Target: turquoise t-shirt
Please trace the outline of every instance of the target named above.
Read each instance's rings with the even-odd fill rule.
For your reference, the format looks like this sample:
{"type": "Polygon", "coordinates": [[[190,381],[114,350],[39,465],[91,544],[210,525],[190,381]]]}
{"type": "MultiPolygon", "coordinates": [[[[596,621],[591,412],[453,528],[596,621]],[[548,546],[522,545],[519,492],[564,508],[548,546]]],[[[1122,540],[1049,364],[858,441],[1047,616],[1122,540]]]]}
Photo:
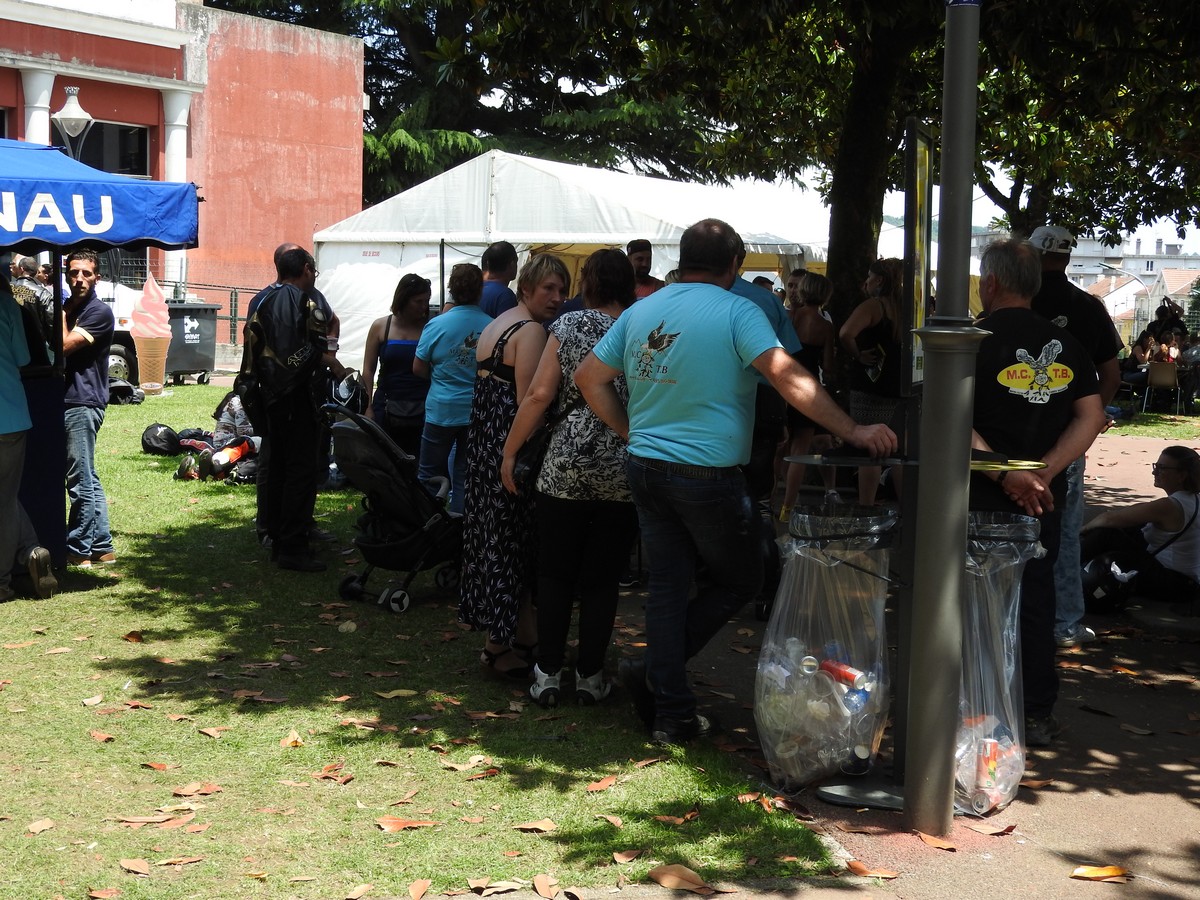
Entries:
{"type": "Polygon", "coordinates": [[[443,426],[459,426],[469,423],[476,372],[476,348],[480,334],[493,319],[476,305],[454,307],[429,321],[423,330],[416,351],[416,356],[431,366],[431,384],[425,407],[425,422],[443,426]]]}
{"type": "Polygon", "coordinates": [[[629,389],[630,453],[637,456],[693,465],[724,467],[745,464],[750,455],[757,373],[750,365],[760,354],[781,345],[764,313],[751,302],[711,284],[679,283],[663,288],[627,309],[593,350],[601,362],[624,373],[629,389]]]}

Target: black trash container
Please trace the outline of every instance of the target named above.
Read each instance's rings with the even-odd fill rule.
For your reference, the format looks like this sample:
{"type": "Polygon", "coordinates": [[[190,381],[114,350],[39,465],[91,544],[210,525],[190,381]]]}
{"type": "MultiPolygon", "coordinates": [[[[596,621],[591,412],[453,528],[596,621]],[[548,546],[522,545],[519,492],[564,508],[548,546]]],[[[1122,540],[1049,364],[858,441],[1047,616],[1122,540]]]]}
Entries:
{"type": "Polygon", "coordinates": [[[217,317],[220,306],[216,304],[194,303],[168,303],[168,307],[171,330],[171,339],[166,360],[166,374],[174,377],[177,384],[185,374],[195,374],[199,383],[207,383],[209,374],[215,366],[217,317]]]}

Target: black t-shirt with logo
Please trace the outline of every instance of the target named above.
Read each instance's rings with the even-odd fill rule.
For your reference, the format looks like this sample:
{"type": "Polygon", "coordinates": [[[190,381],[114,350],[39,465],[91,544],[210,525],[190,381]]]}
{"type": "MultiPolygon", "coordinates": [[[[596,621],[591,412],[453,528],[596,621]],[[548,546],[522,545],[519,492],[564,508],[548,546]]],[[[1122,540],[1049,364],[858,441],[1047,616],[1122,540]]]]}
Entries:
{"type": "MultiPolygon", "coordinates": [[[[1013,459],[1038,460],[1053,447],[1074,416],[1074,402],[1099,391],[1094,363],[1070,334],[1027,308],[1005,308],[992,313],[977,324],[992,333],[981,342],[976,363],[973,426],[993,450],[1013,459]]],[[[1015,511],[1019,508],[1008,499],[1000,485],[977,473],[971,480],[971,505],[973,509],[1015,511]]],[[[1050,484],[1058,507],[1065,495],[1065,477],[1061,472],[1050,484]]]]}

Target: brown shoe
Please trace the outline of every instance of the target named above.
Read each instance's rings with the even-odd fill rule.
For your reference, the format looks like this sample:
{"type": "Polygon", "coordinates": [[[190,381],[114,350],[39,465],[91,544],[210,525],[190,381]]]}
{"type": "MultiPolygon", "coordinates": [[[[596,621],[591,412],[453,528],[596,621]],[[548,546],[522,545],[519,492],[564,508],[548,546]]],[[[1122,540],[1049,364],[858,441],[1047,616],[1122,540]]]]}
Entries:
{"type": "Polygon", "coordinates": [[[53,572],[49,551],[42,547],[36,545],[30,552],[26,565],[35,596],[41,599],[48,599],[58,592],[59,584],[53,572]]]}
{"type": "Polygon", "coordinates": [[[66,559],[66,564],[68,567],[83,568],[90,568],[92,565],[92,560],[88,557],[81,556],[73,554],[67,554],[66,559]]]}
{"type": "Polygon", "coordinates": [[[115,552],[110,551],[105,553],[93,553],[90,559],[93,564],[112,565],[118,561],[115,552]]]}

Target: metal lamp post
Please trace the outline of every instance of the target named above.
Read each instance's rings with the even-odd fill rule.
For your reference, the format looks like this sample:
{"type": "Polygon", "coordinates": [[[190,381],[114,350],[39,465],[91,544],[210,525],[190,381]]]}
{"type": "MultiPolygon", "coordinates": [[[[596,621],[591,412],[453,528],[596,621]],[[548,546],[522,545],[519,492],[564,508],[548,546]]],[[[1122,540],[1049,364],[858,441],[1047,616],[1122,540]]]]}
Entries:
{"type": "Polygon", "coordinates": [[[75,86],[68,86],[64,88],[66,100],[62,108],[50,116],[66,140],[68,151],[72,158],[78,160],[87,135],[96,120],[81,105],[78,100],[79,88],[75,86]]]}
{"type": "Polygon", "coordinates": [[[1150,321],[1149,305],[1151,301],[1151,286],[1138,273],[1103,262],[1099,265],[1104,269],[1131,277],[1140,283],[1145,290],[1147,301],[1147,308],[1144,315],[1136,300],[1134,302],[1134,329],[1135,333],[1131,335],[1131,341],[1136,339],[1143,329],[1150,321]]]}

